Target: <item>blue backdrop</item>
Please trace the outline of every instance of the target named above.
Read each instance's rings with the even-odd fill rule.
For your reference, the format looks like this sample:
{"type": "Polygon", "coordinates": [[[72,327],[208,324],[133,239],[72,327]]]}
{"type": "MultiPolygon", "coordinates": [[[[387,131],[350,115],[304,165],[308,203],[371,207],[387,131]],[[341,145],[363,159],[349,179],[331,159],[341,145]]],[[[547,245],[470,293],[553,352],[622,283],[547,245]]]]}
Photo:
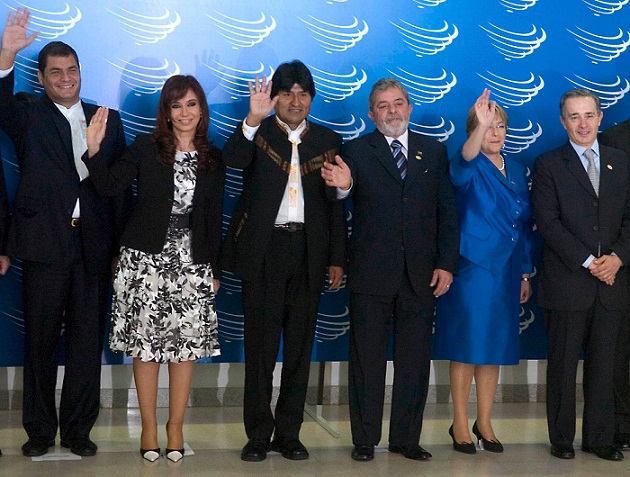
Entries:
{"type": "MultiPolygon", "coordinates": [[[[348,140],[374,128],[367,115],[367,99],[371,85],[380,77],[394,76],[407,86],[412,98],[411,129],[445,142],[452,156],[463,143],[466,112],[485,86],[491,89],[493,98],[508,110],[510,128],[504,152],[530,168],[537,154],[561,145],[567,137],[559,122],[558,102],[563,92],[576,86],[590,88],[600,96],[604,110],[602,130],[630,117],[630,9],[629,0],[288,0],[227,2],[215,0],[28,0],[0,2],[0,22],[14,9],[25,6],[32,12],[31,29],[41,31],[39,38],[16,59],[16,90],[42,94],[37,78],[36,54],[47,41],[60,40],[75,46],[80,59],[83,80],[82,98],[120,110],[128,140],[152,129],[160,90],[167,77],[179,73],[196,75],[206,90],[211,110],[211,137],[220,147],[249,110],[247,82],[257,75],[271,75],[279,63],[297,58],[309,65],[316,83],[317,94],[311,110],[311,120],[332,128],[348,140]]],[[[22,364],[23,340],[20,262],[14,259],[10,273],[0,279],[0,365],[14,366],[22,364]]],[[[323,292],[313,360],[347,360],[348,307],[346,290],[323,292]]],[[[222,355],[212,361],[242,361],[243,322],[239,279],[225,273],[217,301],[222,355]]],[[[535,298],[521,310],[521,357],[530,359],[545,358],[545,336],[535,298]]],[[[12,144],[3,135],[0,141],[9,194],[12,198],[19,176],[12,144]]],[[[229,169],[224,214],[225,229],[241,189],[240,172],[229,169]]],[[[106,352],[104,362],[121,363],[124,357],[106,352]]]]}

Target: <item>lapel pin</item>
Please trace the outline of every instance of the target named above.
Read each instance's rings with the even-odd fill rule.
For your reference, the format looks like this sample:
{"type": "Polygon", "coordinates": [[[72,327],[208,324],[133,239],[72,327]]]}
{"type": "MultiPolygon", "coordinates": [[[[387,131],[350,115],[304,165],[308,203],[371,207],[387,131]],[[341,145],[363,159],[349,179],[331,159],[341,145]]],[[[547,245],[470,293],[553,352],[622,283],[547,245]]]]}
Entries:
{"type": "Polygon", "coordinates": [[[416,154],[415,159],[418,160],[422,160],[422,151],[418,151],[416,154]]]}
{"type": "Polygon", "coordinates": [[[610,171],[611,170],[614,168],[609,164],[608,163],[607,167],[610,171]]]}

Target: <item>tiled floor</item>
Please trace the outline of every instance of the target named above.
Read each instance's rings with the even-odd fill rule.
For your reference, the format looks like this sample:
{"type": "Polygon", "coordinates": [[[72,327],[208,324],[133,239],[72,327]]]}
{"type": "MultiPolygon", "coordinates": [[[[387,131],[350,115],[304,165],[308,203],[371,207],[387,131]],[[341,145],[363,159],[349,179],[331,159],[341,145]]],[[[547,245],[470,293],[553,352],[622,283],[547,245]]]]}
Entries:
{"type": "MultiPolygon", "coordinates": [[[[0,475],[12,477],[50,476],[125,477],[248,476],[413,476],[417,477],[466,476],[589,476],[606,477],[630,475],[630,453],[623,462],[608,462],[577,450],[575,460],[563,461],[550,456],[547,438],[544,404],[496,404],[494,430],[505,445],[505,452],[499,455],[481,451],[474,455],[464,455],[453,451],[447,431],[450,424],[450,407],[444,404],[428,404],[421,444],[433,453],[434,458],[427,462],[416,462],[386,451],[386,440],[382,442],[373,461],[364,463],[355,462],[350,459],[351,443],[347,406],[323,406],[322,414],[335,430],[342,434],[337,439],[306,415],[301,437],[310,452],[310,460],[292,462],[272,452],[264,462],[247,463],[240,460],[240,449],[246,443],[241,417],[242,409],[238,407],[193,408],[189,410],[185,432],[187,444],[194,453],[175,465],[163,458],[154,463],[145,462],[138,453],[140,425],[137,409],[103,409],[91,436],[99,446],[97,456],[74,460],[58,460],[76,457],[58,446],[40,462],[21,456],[20,447],[26,438],[20,422],[20,411],[0,411],[0,447],[4,455],[0,458],[0,475]]],[[[160,422],[166,422],[166,409],[160,409],[160,422]]],[[[165,432],[161,429],[162,447],[165,443],[165,432]]],[[[382,433],[387,437],[387,422],[382,433]]]]}

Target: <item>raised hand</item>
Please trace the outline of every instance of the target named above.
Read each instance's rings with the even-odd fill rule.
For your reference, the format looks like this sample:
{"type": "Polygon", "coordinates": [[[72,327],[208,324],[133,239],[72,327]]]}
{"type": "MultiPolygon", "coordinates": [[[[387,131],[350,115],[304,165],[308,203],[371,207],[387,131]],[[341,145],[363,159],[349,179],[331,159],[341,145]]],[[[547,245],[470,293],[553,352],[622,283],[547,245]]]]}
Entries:
{"type": "Polygon", "coordinates": [[[31,36],[27,36],[27,29],[30,19],[30,12],[24,8],[18,8],[16,12],[10,12],[7,18],[6,25],[2,37],[2,49],[14,52],[17,52],[29,46],[35,39],[38,36],[39,32],[34,32],[31,36]]]}
{"type": "Polygon", "coordinates": [[[108,115],[109,111],[107,107],[99,107],[97,111],[91,119],[88,127],[86,131],[86,141],[88,148],[88,156],[92,157],[99,152],[101,143],[105,135],[108,115]]]}
{"type": "Polygon", "coordinates": [[[263,76],[260,80],[256,75],[254,83],[250,82],[248,83],[250,94],[250,109],[246,121],[247,125],[254,127],[258,126],[262,120],[268,116],[274,108],[278,100],[277,96],[272,99],[271,94],[272,80],[267,81],[267,77],[263,76]]]}
{"type": "Polygon", "coordinates": [[[496,112],[496,103],[489,100],[490,94],[490,89],[485,88],[482,94],[476,101],[475,106],[475,110],[478,121],[480,125],[486,129],[491,126],[494,120],[496,112]]]}

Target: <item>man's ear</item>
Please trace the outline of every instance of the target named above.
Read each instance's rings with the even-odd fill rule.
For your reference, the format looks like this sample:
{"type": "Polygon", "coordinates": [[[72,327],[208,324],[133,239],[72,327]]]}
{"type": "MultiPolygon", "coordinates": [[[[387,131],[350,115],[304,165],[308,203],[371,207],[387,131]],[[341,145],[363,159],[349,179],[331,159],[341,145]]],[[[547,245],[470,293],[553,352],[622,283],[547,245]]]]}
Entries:
{"type": "Polygon", "coordinates": [[[44,85],[43,79],[43,75],[42,72],[38,70],[38,78],[40,85],[44,86],[42,85],[44,85]]]}

